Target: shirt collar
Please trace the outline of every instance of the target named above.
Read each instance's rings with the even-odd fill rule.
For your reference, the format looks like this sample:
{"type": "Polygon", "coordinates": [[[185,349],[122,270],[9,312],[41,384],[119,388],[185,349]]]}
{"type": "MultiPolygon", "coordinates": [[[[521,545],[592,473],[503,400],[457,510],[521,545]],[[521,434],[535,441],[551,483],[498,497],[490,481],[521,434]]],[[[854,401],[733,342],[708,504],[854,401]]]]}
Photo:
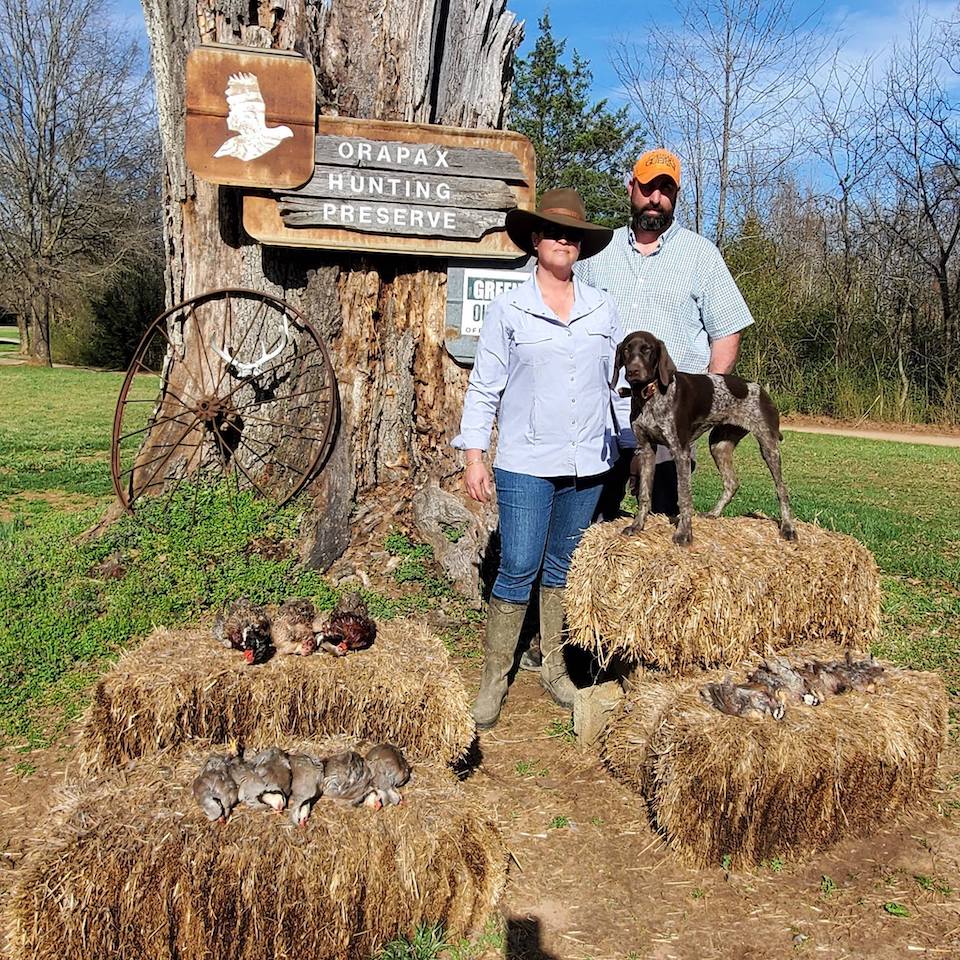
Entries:
{"type": "MultiPolygon", "coordinates": [[[[675,219],[659,238],[659,242],[657,247],[650,255],[654,255],[662,250],[679,228],[675,219]]],[[[627,238],[630,251],[639,254],[632,226],[628,225],[626,229],[627,238]]]]}
{"type": "MultiPolygon", "coordinates": [[[[526,282],[515,288],[512,300],[513,305],[522,311],[557,322],[554,312],[545,304],[534,272],[526,282]]],[[[574,273],[574,303],[569,323],[571,323],[591,313],[598,308],[603,301],[603,292],[581,282],[574,273]]]]}

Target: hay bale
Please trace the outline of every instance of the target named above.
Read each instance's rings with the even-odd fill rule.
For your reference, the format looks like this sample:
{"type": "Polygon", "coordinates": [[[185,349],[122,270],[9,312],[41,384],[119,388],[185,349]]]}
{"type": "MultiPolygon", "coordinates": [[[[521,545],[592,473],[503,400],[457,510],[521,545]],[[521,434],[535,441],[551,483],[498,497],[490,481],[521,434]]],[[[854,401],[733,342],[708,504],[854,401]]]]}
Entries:
{"type": "Polygon", "coordinates": [[[125,656],[99,682],[82,728],[79,760],[84,773],[96,772],[199,738],[222,742],[234,737],[246,743],[302,737],[320,738],[340,734],[399,743],[413,761],[452,762],[465,753],[475,734],[466,690],[441,641],[422,626],[409,620],[380,623],[374,647],[339,658],[320,654],[309,657],[275,657],[260,666],[247,666],[239,654],[218,645],[207,630],[157,630],[139,647],[125,656]]]}
{"type": "Polygon", "coordinates": [[[746,517],[694,520],[694,542],[685,549],[671,543],[674,529],[664,517],[653,515],[640,535],[627,538],[620,533],[628,519],[589,527],[574,554],[567,581],[566,606],[570,643],[592,651],[604,666],[615,657],[628,663],[650,665],[679,674],[694,668],[736,663],[753,650],[817,643],[869,647],[877,637],[879,625],[879,575],[870,551],[853,538],[799,522],[797,543],[782,541],[774,521],[746,517]]]}
{"type": "MultiPolygon", "coordinates": [[[[368,960],[391,938],[411,935],[419,923],[441,923],[453,938],[477,933],[502,891],[506,874],[506,852],[498,828],[480,803],[444,766],[416,766],[402,805],[375,812],[365,808],[344,809],[321,799],[304,828],[298,829],[285,817],[239,807],[225,826],[207,823],[191,796],[190,785],[208,751],[193,749],[176,758],[167,754],[141,761],[126,775],[116,771],[85,788],[43,825],[43,833],[31,844],[5,908],[8,955],[45,960],[130,957],[155,960],[261,960],[265,957],[310,958],[314,960],[368,960]]],[[[329,744],[296,744],[296,749],[332,750],[329,744]]]]}
{"type": "MultiPolygon", "coordinates": [[[[704,683],[722,678],[726,671],[710,671],[697,677],[656,679],[649,674],[636,684],[620,712],[610,722],[600,748],[601,760],[617,779],[644,796],[653,824],[680,859],[701,866],[718,864],[728,854],[735,863],[757,863],[777,855],[804,858],[846,836],[866,836],[899,812],[923,798],[931,786],[939,754],[945,743],[948,703],[945,687],[939,675],[888,667],[875,695],[852,692],[830,698],[817,708],[789,707],[783,721],[750,721],[720,713],[704,704],[697,692],[704,683]]],[[[785,653],[794,661],[814,654],[810,649],[785,653]]]]}

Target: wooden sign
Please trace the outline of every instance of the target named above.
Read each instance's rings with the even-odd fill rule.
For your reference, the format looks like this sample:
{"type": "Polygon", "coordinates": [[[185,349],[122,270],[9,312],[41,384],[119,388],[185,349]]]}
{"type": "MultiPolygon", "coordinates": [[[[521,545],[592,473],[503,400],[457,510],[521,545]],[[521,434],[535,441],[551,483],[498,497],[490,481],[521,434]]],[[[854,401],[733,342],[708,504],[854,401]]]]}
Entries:
{"type": "Polygon", "coordinates": [[[200,178],[218,184],[253,187],[292,188],[304,183],[313,174],[316,103],[315,80],[312,65],[300,56],[287,52],[216,44],[200,46],[189,53],[186,66],[186,156],[188,167],[200,178]]]}
{"type": "Polygon", "coordinates": [[[535,156],[529,140],[516,133],[342,118],[320,117],[315,146],[315,165],[310,179],[299,189],[244,195],[243,220],[246,231],[261,242],[273,245],[464,257],[517,258],[521,254],[502,229],[506,212],[514,206],[532,210],[535,200],[535,156]]]}

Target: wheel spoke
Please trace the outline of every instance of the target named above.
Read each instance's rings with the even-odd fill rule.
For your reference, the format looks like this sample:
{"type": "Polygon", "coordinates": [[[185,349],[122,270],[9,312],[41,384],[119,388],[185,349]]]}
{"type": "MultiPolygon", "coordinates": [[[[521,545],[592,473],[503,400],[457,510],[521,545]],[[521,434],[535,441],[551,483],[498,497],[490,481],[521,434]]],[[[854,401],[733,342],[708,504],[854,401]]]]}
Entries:
{"type": "MultiPolygon", "coordinates": [[[[203,360],[206,361],[207,369],[210,375],[210,383],[214,393],[216,392],[215,382],[217,378],[213,371],[207,351],[207,346],[204,339],[202,325],[198,314],[194,306],[190,305],[190,316],[193,316],[194,324],[195,336],[198,341],[203,360]]],[[[201,368],[201,378],[202,376],[202,366],[201,368]]]]}
{"type": "Polygon", "coordinates": [[[271,426],[285,426],[298,433],[283,435],[293,437],[301,436],[309,440],[322,442],[325,438],[324,436],[312,436],[305,432],[308,428],[301,427],[293,423],[283,419],[274,420],[249,414],[246,415],[240,414],[244,420],[271,426]]]}
{"type": "MultiPolygon", "coordinates": [[[[189,434],[199,422],[199,418],[195,417],[193,423],[185,430],[180,435],[169,451],[161,457],[161,463],[155,468],[146,485],[142,488],[144,491],[149,489],[155,477],[165,463],[168,462],[173,453],[183,442],[189,434]]],[[[134,470],[138,466],[135,463],[134,470]]]]}
{"type": "Polygon", "coordinates": [[[118,439],[118,443],[130,437],[138,435],[153,429],[167,422],[174,422],[183,423],[178,419],[185,414],[180,413],[173,416],[167,416],[155,421],[140,429],[121,435],[118,439]]]}

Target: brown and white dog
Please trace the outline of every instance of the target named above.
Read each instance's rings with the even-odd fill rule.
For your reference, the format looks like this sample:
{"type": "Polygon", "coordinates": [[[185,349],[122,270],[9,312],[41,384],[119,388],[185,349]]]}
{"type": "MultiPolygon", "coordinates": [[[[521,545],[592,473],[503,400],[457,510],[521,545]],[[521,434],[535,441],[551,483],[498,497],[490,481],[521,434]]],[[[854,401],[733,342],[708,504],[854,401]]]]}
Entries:
{"type": "Polygon", "coordinates": [[[642,530],[650,510],[657,443],[669,446],[676,465],[680,515],[673,541],[684,546],[692,541],[692,513],[690,445],[710,428],[709,449],[720,471],[724,487],[722,495],[706,516],[718,517],[736,493],[739,484],[733,466],[733,452],[738,442],[750,432],[755,436],[773,479],[781,509],[780,534],[786,541],[797,538],[787,490],[781,477],[779,414],[768,394],[758,385],[734,376],[712,374],[696,375],[677,372],[663,342],[647,332],[634,332],[625,337],[617,349],[611,388],[616,386],[622,368],[631,389],[621,391],[622,396],[632,395],[631,426],[639,444],[631,472],[636,477],[637,517],[623,532],[629,536],[642,530]]]}

